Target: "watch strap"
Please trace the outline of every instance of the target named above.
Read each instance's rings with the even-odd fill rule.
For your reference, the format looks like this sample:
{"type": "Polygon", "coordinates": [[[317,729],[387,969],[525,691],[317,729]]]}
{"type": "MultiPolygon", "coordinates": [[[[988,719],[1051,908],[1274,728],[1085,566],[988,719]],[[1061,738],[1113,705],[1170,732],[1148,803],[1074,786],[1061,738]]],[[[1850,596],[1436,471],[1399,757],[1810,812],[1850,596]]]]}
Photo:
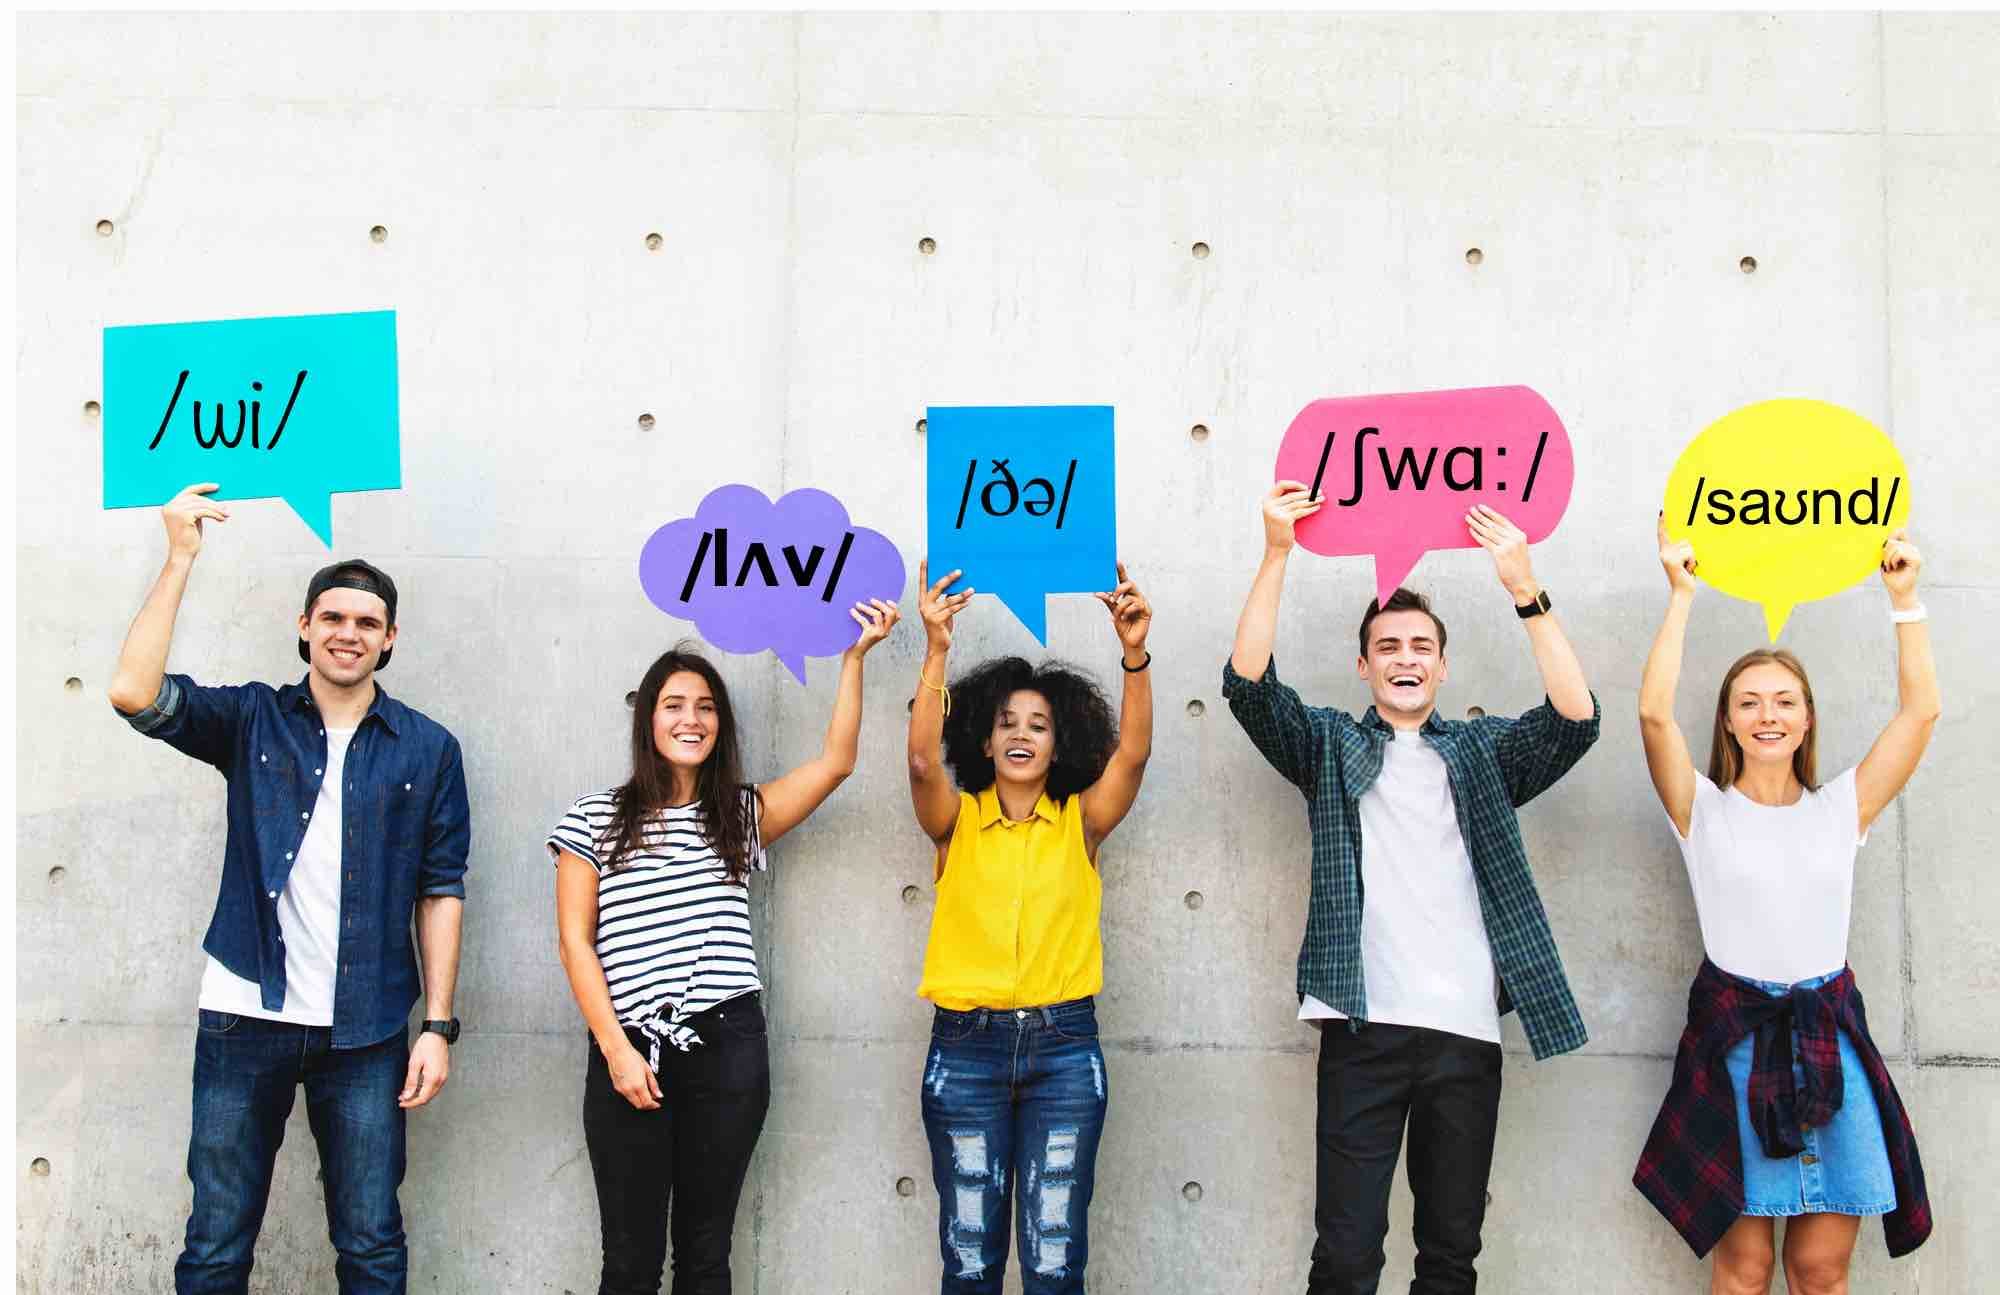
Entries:
{"type": "Polygon", "coordinates": [[[1545,588],[1539,592],[1534,600],[1526,604],[1516,604],[1515,609],[1518,617],[1525,620],[1544,614],[1551,609],[1551,601],[1545,588]]]}

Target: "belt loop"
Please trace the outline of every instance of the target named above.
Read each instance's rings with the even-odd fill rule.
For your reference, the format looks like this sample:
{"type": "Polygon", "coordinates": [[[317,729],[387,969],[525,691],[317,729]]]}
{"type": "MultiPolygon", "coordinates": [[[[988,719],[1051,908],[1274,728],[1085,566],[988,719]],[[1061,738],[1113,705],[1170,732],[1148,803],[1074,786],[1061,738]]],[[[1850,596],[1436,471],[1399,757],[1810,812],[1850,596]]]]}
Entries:
{"type": "Polygon", "coordinates": [[[1053,1029],[1055,1025],[1055,1020],[1051,1010],[1048,1006],[1044,1006],[1038,1009],[1042,1018],[1042,1022],[1045,1028],[1053,1029]]]}
{"type": "Polygon", "coordinates": [[[988,1009],[981,1007],[977,1013],[977,1020],[976,1029],[983,1031],[987,1028],[991,1013],[988,1009]]]}

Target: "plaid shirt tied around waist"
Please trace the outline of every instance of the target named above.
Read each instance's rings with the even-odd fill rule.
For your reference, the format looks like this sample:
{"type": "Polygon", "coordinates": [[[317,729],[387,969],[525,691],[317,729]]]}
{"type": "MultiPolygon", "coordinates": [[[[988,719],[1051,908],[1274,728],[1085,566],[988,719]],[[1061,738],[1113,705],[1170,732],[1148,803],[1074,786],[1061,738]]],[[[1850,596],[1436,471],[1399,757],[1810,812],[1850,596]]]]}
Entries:
{"type": "MultiPolygon", "coordinates": [[[[1537,1060],[1578,1049],[1588,1040],[1526,859],[1514,811],[1551,786],[1579,761],[1599,735],[1601,711],[1593,694],[1593,715],[1587,720],[1568,720],[1546,702],[1516,718],[1484,716],[1468,721],[1448,721],[1433,711],[1420,732],[1446,765],[1458,823],[1475,875],[1482,917],[1501,986],[1500,1012],[1516,1011],[1537,1060]]],[[[1274,659],[1259,680],[1246,679],[1225,662],[1222,689],[1233,714],[1264,758],[1305,794],[1312,836],[1311,885],[1306,928],[1298,963],[1297,988],[1359,1022],[1368,1019],[1362,951],[1361,827],[1357,802],[1379,776],[1392,727],[1371,707],[1358,719],[1336,709],[1305,706],[1295,691],[1279,681],[1274,659]]]]}
{"type": "Polygon", "coordinates": [[[1845,1030],[1867,1075],[1880,1113],[1898,1205],[1883,1219],[1888,1252],[1895,1258],[1917,1249],[1931,1233],[1932,1221],[1916,1140],[1906,1112],[1884,1062],[1867,1029],[1861,996],[1849,968],[1820,986],[1774,997],[1704,960],[1690,990],[1688,1022],[1679,1044],[1672,1081],[1632,1180],[1700,1258],[1706,1255],[1741,1214],[1744,1203],[1742,1157],[1733,1087],[1725,1064],[1726,1053],[1745,1036],[1755,1034],[1747,1103],[1765,1155],[1782,1159],[1803,1150],[1802,1128],[1825,1125],[1844,1101],[1838,1034],[1845,1030]],[[1791,1036],[1796,1024],[1805,1091],[1794,1081],[1791,1036]]]}

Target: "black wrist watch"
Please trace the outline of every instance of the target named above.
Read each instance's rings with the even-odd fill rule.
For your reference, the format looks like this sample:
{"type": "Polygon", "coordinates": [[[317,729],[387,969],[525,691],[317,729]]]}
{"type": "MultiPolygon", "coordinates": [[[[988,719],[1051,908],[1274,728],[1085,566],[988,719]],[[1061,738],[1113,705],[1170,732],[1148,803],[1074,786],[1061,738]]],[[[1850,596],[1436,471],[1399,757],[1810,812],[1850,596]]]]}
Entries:
{"type": "Polygon", "coordinates": [[[454,1017],[447,1020],[434,1020],[428,1019],[423,1022],[420,1033],[435,1033],[443,1036],[447,1045],[455,1044],[460,1036],[461,1024],[458,1018],[454,1017]]]}
{"type": "Polygon", "coordinates": [[[1534,600],[1526,604],[1516,604],[1515,609],[1518,617],[1525,620],[1548,612],[1551,608],[1551,602],[1546,590],[1541,590],[1534,600]]]}

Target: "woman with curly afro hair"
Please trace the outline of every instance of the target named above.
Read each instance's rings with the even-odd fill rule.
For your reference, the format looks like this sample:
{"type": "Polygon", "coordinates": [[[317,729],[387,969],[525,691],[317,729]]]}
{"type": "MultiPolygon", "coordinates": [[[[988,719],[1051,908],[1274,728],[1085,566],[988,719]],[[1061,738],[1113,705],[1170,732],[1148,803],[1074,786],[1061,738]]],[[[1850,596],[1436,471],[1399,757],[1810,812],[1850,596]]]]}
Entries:
{"type": "Polygon", "coordinates": [[[939,1203],[944,1295],[1000,1295],[1012,1227],[1019,1230],[1023,1295],[1083,1292],[1088,1247],[1087,1216],[1108,1093],[1092,998],[1102,987],[1098,850],[1136,800],[1151,746],[1150,606],[1119,563],[1117,588],[1100,595],[1122,649],[1123,693],[1119,718],[1090,677],[1052,662],[1037,667],[1016,656],[990,660],[945,686],[953,622],[975,591],[948,592],[961,571],[930,584],[926,562],[920,572],[920,610],[929,644],[908,731],[909,776],[917,820],[935,846],[936,901],[919,994],[936,1005],[921,1100],[939,1203]]]}

